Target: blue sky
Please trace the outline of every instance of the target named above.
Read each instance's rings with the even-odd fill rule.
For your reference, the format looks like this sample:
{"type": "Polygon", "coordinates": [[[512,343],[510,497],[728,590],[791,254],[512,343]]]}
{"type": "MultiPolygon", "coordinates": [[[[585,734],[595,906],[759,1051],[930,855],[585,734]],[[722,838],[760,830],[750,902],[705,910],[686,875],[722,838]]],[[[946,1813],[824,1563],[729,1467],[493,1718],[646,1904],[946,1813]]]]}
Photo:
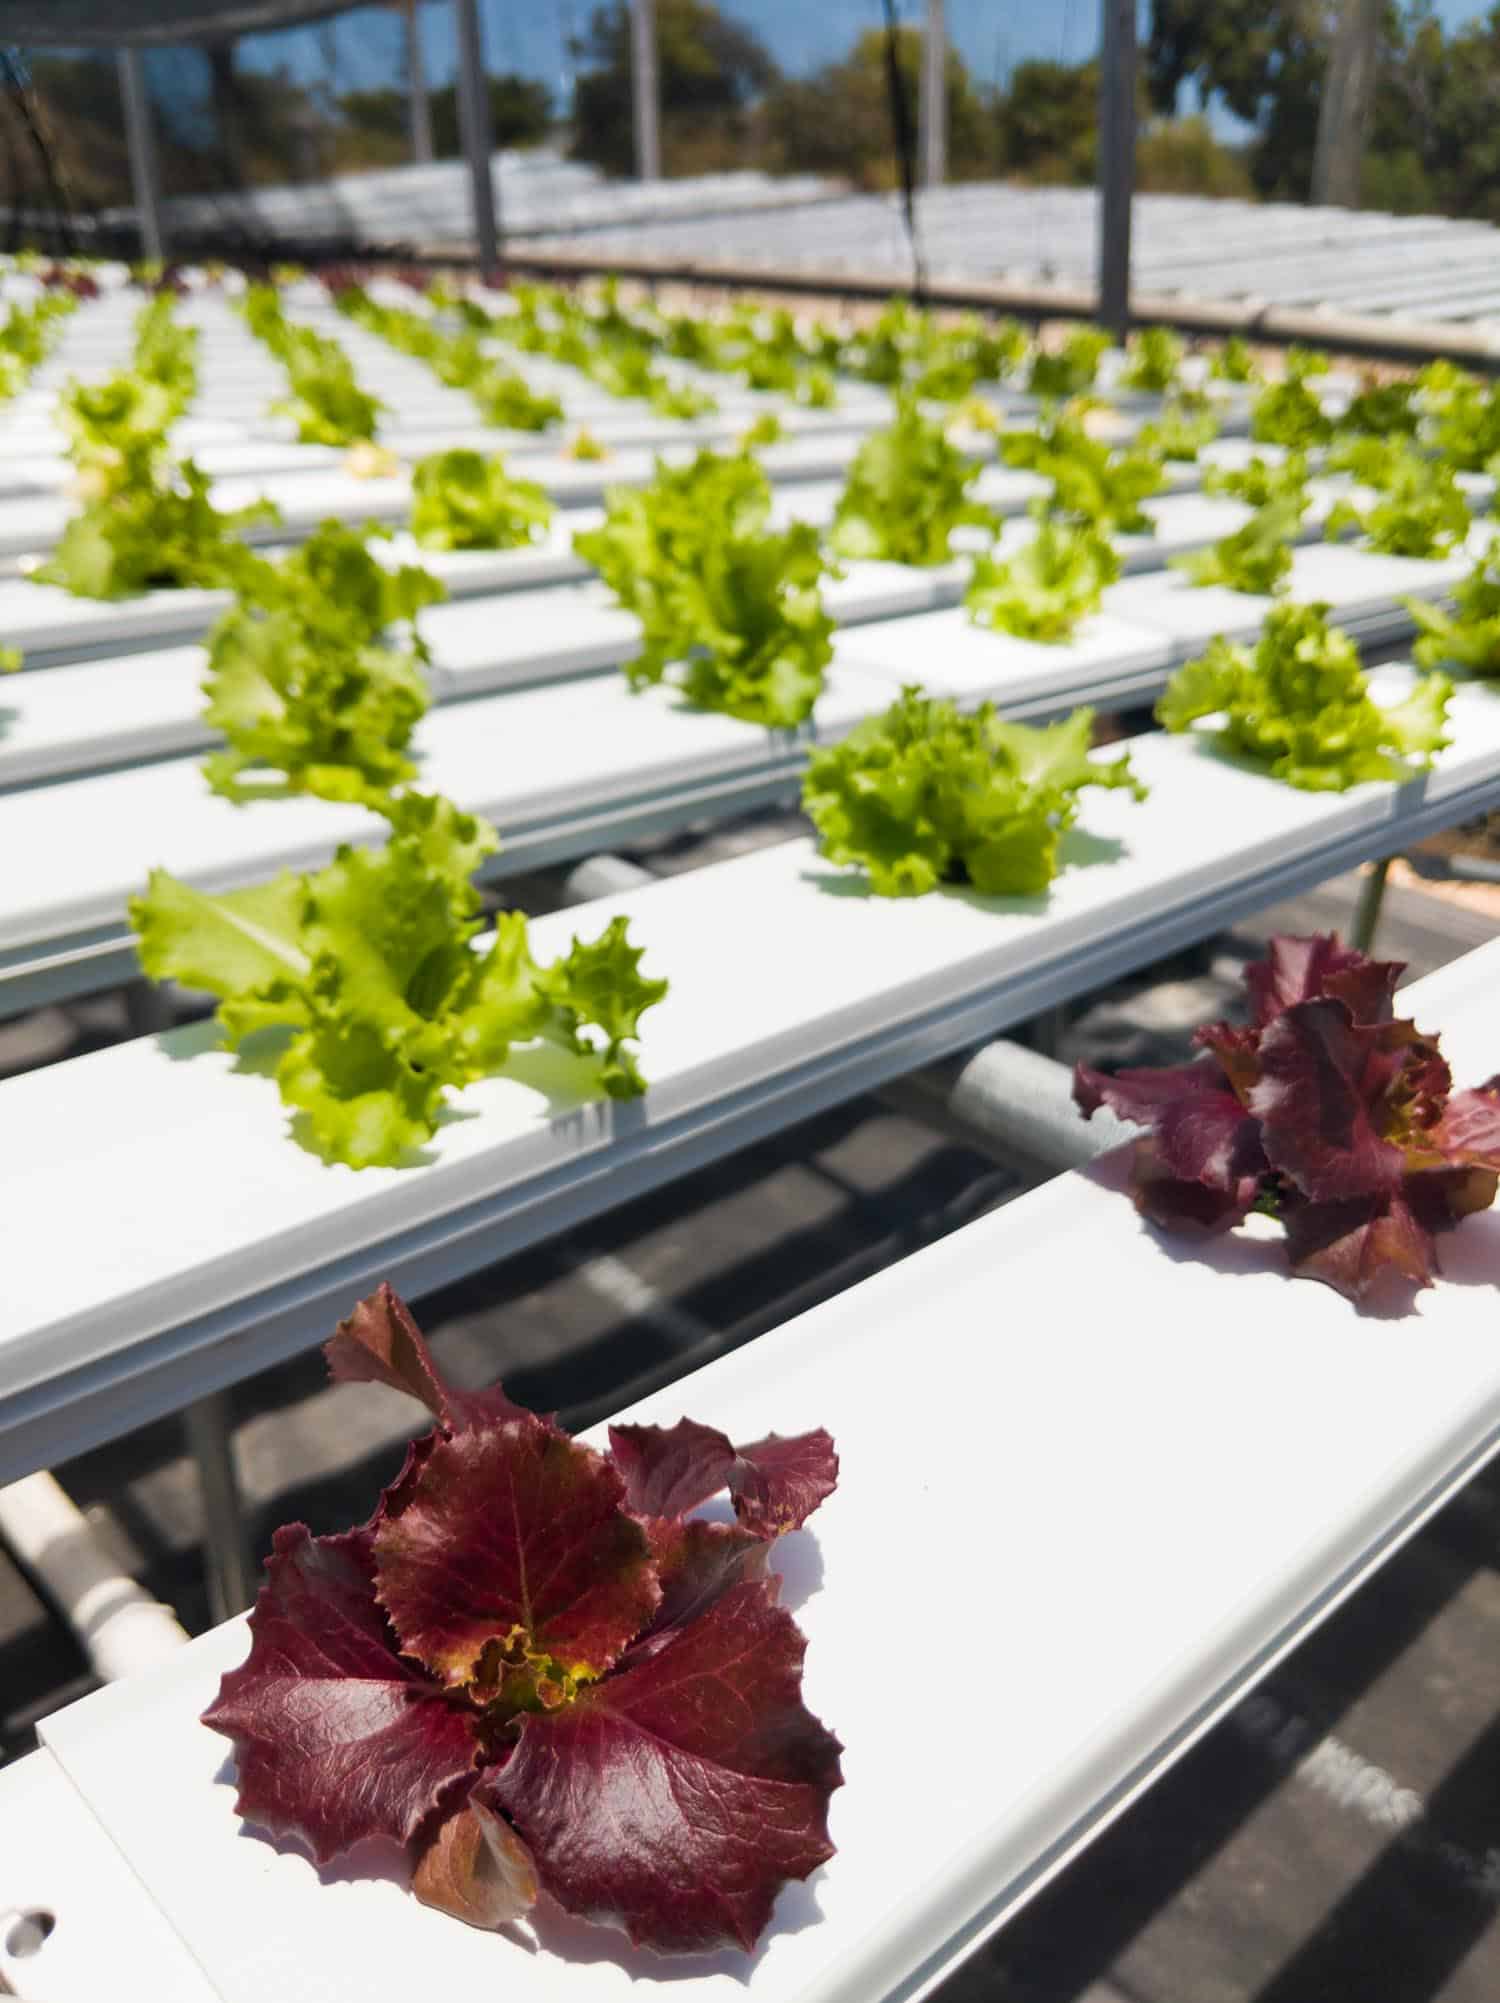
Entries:
{"type": "MultiPolygon", "coordinates": [[[[984,81],[997,80],[1015,62],[1037,55],[1077,62],[1093,52],[1098,32],[1099,0],[946,0],[950,34],[972,70],[984,81]]],[[[401,33],[397,17],[382,9],[362,8],[324,27],[249,38],[242,44],[246,58],[261,68],[287,67],[302,81],[325,76],[331,52],[334,90],[378,86],[395,80],[401,33]]],[[[882,21],[881,0],[721,0],[725,10],[755,30],[785,70],[801,73],[842,55],[860,32],[882,21]]],[[[565,74],[564,41],[585,26],[593,0],[480,0],[488,68],[539,76],[560,92],[565,74]]],[[[450,81],[455,64],[451,6],[447,0],[426,0],[422,8],[424,45],[433,82],[450,81]]],[[[1489,0],[1437,0],[1436,13],[1451,26],[1489,12],[1489,0]]],[[[920,20],[921,0],[898,0],[902,19],[920,20]]],[[[1149,17],[1149,0],[1142,0],[1143,29],[1149,17]]]]}

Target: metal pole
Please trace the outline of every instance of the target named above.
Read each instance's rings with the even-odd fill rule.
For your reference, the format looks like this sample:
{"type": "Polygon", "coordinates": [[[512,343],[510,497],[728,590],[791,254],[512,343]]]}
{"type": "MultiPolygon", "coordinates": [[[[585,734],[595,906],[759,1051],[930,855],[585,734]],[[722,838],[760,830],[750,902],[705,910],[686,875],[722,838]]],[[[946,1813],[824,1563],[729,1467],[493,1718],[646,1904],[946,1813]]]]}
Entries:
{"type": "Polygon", "coordinates": [[[1099,236],[1098,285],[1100,322],[1122,341],[1130,322],[1131,225],[1136,135],[1136,98],[1137,60],[1136,15],[1137,0],[1104,0],[1099,119],[1099,236]]]}
{"type": "Polygon", "coordinates": [[[926,0],[925,28],[923,37],[920,100],[920,152],[922,185],[929,188],[942,186],[946,178],[947,164],[946,74],[947,42],[945,24],[944,0],[926,0]]]}
{"type": "Polygon", "coordinates": [[[654,0],[631,0],[633,111],[636,166],[638,179],[645,183],[661,179],[659,84],[654,0]]]}
{"type": "Polygon", "coordinates": [[[1343,0],[1320,108],[1313,167],[1311,199],[1314,203],[1355,207],[1359,206],[1362,159],[1374,93],[1383,0],[1343,0]]]}
{"type": "Polygon", "coordinates": [[[142,258],[159,263],[164,257],[164,239],[161,223],[155,145],[140,49],[133,47],[119,49],[117,59],[133,194],[140,232],[142,258]]]}
{"type": "Polygon", "coordinates": [[[250,1550],[235,1467],[227,1393],[217,1391],[186,1407],[184,1419],[189,1447],[197,1466],[204,1516],[205,1555],[210,1609],[216,1624],[244,1610],[254,1599],[259,1569],[250,1550]]]}
{"type": "Polygon", "coordinates": [[[1372,949],[1381,916],[1391,858],[1387,857],[1375,862],[1364,879],[1351,925],[1350,944],[1362,952],[1369,953],[1372,949]]]}
{"type": "Polygon", "coordinates": [[[488,279],[499,275],[500,230],[491,167],[491,127],[477,0],[456,0],[457,92],[461,141],[470,170],[477,256],[481,275],[488,279]]]}
{"type": "Polygon", "coordinates": [[[427,164],[435,158],[424,52],[421,41],[419,0],[407,0],[405,12],[405,37],[408,125],[411,156],[414,163],[427,164]]]}

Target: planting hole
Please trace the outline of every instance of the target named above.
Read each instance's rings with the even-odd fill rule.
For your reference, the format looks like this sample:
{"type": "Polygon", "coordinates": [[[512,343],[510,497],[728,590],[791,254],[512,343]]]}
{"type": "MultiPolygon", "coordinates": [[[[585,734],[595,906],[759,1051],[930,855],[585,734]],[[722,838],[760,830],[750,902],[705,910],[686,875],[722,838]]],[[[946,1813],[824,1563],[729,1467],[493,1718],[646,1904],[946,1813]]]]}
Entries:
{"type": "Polygon", "coordinates": [[[15,1959],[24,1959],[37,1953],[56,1927],[55,1915],[44,1909],[33,1909],[22,1913],[13,1919],[5,1936],[5,1948],[8,1955],[15,1959]]]}

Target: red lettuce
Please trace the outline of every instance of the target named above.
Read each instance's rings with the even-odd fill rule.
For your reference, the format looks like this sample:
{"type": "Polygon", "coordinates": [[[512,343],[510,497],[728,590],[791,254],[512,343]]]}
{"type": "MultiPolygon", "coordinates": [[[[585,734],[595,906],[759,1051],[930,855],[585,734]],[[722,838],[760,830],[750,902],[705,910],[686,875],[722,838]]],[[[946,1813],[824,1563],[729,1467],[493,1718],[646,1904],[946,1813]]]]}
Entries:
{"type": "Polygon", "coordinates": [[[743,1445],[696,1423],[612,1428],[610,1451],[598,1454],[494,1389],[468,1394],[445,1384],[403,1302],[385,1286],[344,1322],[324,1350],[335,1381],[377,1381],[415,1396],[435,1417],[365,1525],[339,1536],[315,1537],[301,1524],[280,1529],[255,1609],[248,1660],[226,1676],[203,1721],[234,1741],[241,1815],[324,1863],[372,1837],[406,1847],[418,1899],[478,1927],[498,1927],[524,1914],[544,1891],[572,1914],[626,1930],[632,1941],[666,1953],[753,1946],[785,1881],[805,1878],[832,1854],[826,1819],[841,1748],[801,1701],[802,1634],[777,1600],[779,1581],[766,1562],[772,1539],[799,1526],[835,1486],[838,1461],[825,1431],[743,1445]],[[738,1521],[712,1521],[688,1513],[727,1488],[738,1521]]]}
{"type": "Polygon", "coordinates": [[[1107,1074],[1078,1065],[1073,1097],[1087,1118],[1101,1105],[1150,1132],[1135,1144],[1131,1189],[1141,1213],[1165,1229],[1206,1234],[1231,1229],[1255,1209],[1282,1221],[1293,1272],[1328,1283],[1360,1305],[1393,1284],[1425,1288],[1437,1267],[1435,1235],[1493,1202],[1500,1170],[1500,1075],[1474,1090],[1456,1092],[1436,1040],[1394,1014],[1393,997],[1403,964],[1375,961],[1327,936],[1272,938],[1266,960],[1247,969],[1249,1025],[1213,1024],[1195,1034],[1203,1054],[1185,1066],[1107,1074]]]}

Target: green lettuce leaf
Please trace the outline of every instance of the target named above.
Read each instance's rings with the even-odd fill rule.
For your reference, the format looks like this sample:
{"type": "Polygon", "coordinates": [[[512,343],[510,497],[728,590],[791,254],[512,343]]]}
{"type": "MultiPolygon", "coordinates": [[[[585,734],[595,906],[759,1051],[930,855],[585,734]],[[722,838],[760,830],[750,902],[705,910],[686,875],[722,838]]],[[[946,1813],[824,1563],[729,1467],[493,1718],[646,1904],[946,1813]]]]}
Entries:
{"type": "Polygon", "coordinates": [[[1007,558],[993,552],[977,557],[964,600],[973,623],[1035,642],[1058,643],[1069,640],[1083,618],[1098,610],[1104,589],[1120,576],[1120,560],[1106,539],[1091,527],[1075,527],[1046,516],[1038,522],[1036,533],[1007,558]]]}
{"type": "Polygon", "coordinates": [[[538,484],[508,476],[501,458],[457,447],[425,458],[414,467],[411,532],[420,546],[437,550],[520,547],[543,536],[552,521],[555,507],[538,484]]]}
{"type": "Polygon", "coordinates": [[[1271,610],[1255,650],[1217,637],[1203,656],[1177,670],[1157,706],[1157,718],[1168,731],[1183,732],[1202,718],[1221,717],[1217,732],[1228,748],[1303,790],[1342,791],[1365,780],[1406,779],[1413,769],[1425,769],[1448,741],[1444,719],[1453,684],[1443,674],[1424,677],[1406,703],[1383,709],[1370,698],[1354,641],[1328,624],[1326,605],[1282,605],[1271,610]]]}
{"type": "Polygon", "coordinates": [[[864,868],[876,895],[919,895],[945,884],[969,884],[986,895],[1039,895],[1057,874],[1060,836],[1077,821],[1079,791],[1086,786],[1127,787],[1139,800],[1146,791],[1130,770],[1128,755],[1109,763],[1090,758],[1093,712],[1081,709],[1062,722],[1041,729],[1004,721],[988,703],[970,714],[909,686],[886,713],[860,724],[841,742],[812,754],[802,800],[831,862],[864,868]]]}
{"type": "Polygon", "coordinates": [[[914,399],[901,398],[893,424],[865,439],[852,463],[835,511],[829,541],[837,555],[858,559],[880,559],[920,566],[938,565],[952,556],[952,533],[963,524],[995,529],[998,521],[994,511],[969,497],[981,467],[948,440],[942,425],[924,417],[914,399]]]}

